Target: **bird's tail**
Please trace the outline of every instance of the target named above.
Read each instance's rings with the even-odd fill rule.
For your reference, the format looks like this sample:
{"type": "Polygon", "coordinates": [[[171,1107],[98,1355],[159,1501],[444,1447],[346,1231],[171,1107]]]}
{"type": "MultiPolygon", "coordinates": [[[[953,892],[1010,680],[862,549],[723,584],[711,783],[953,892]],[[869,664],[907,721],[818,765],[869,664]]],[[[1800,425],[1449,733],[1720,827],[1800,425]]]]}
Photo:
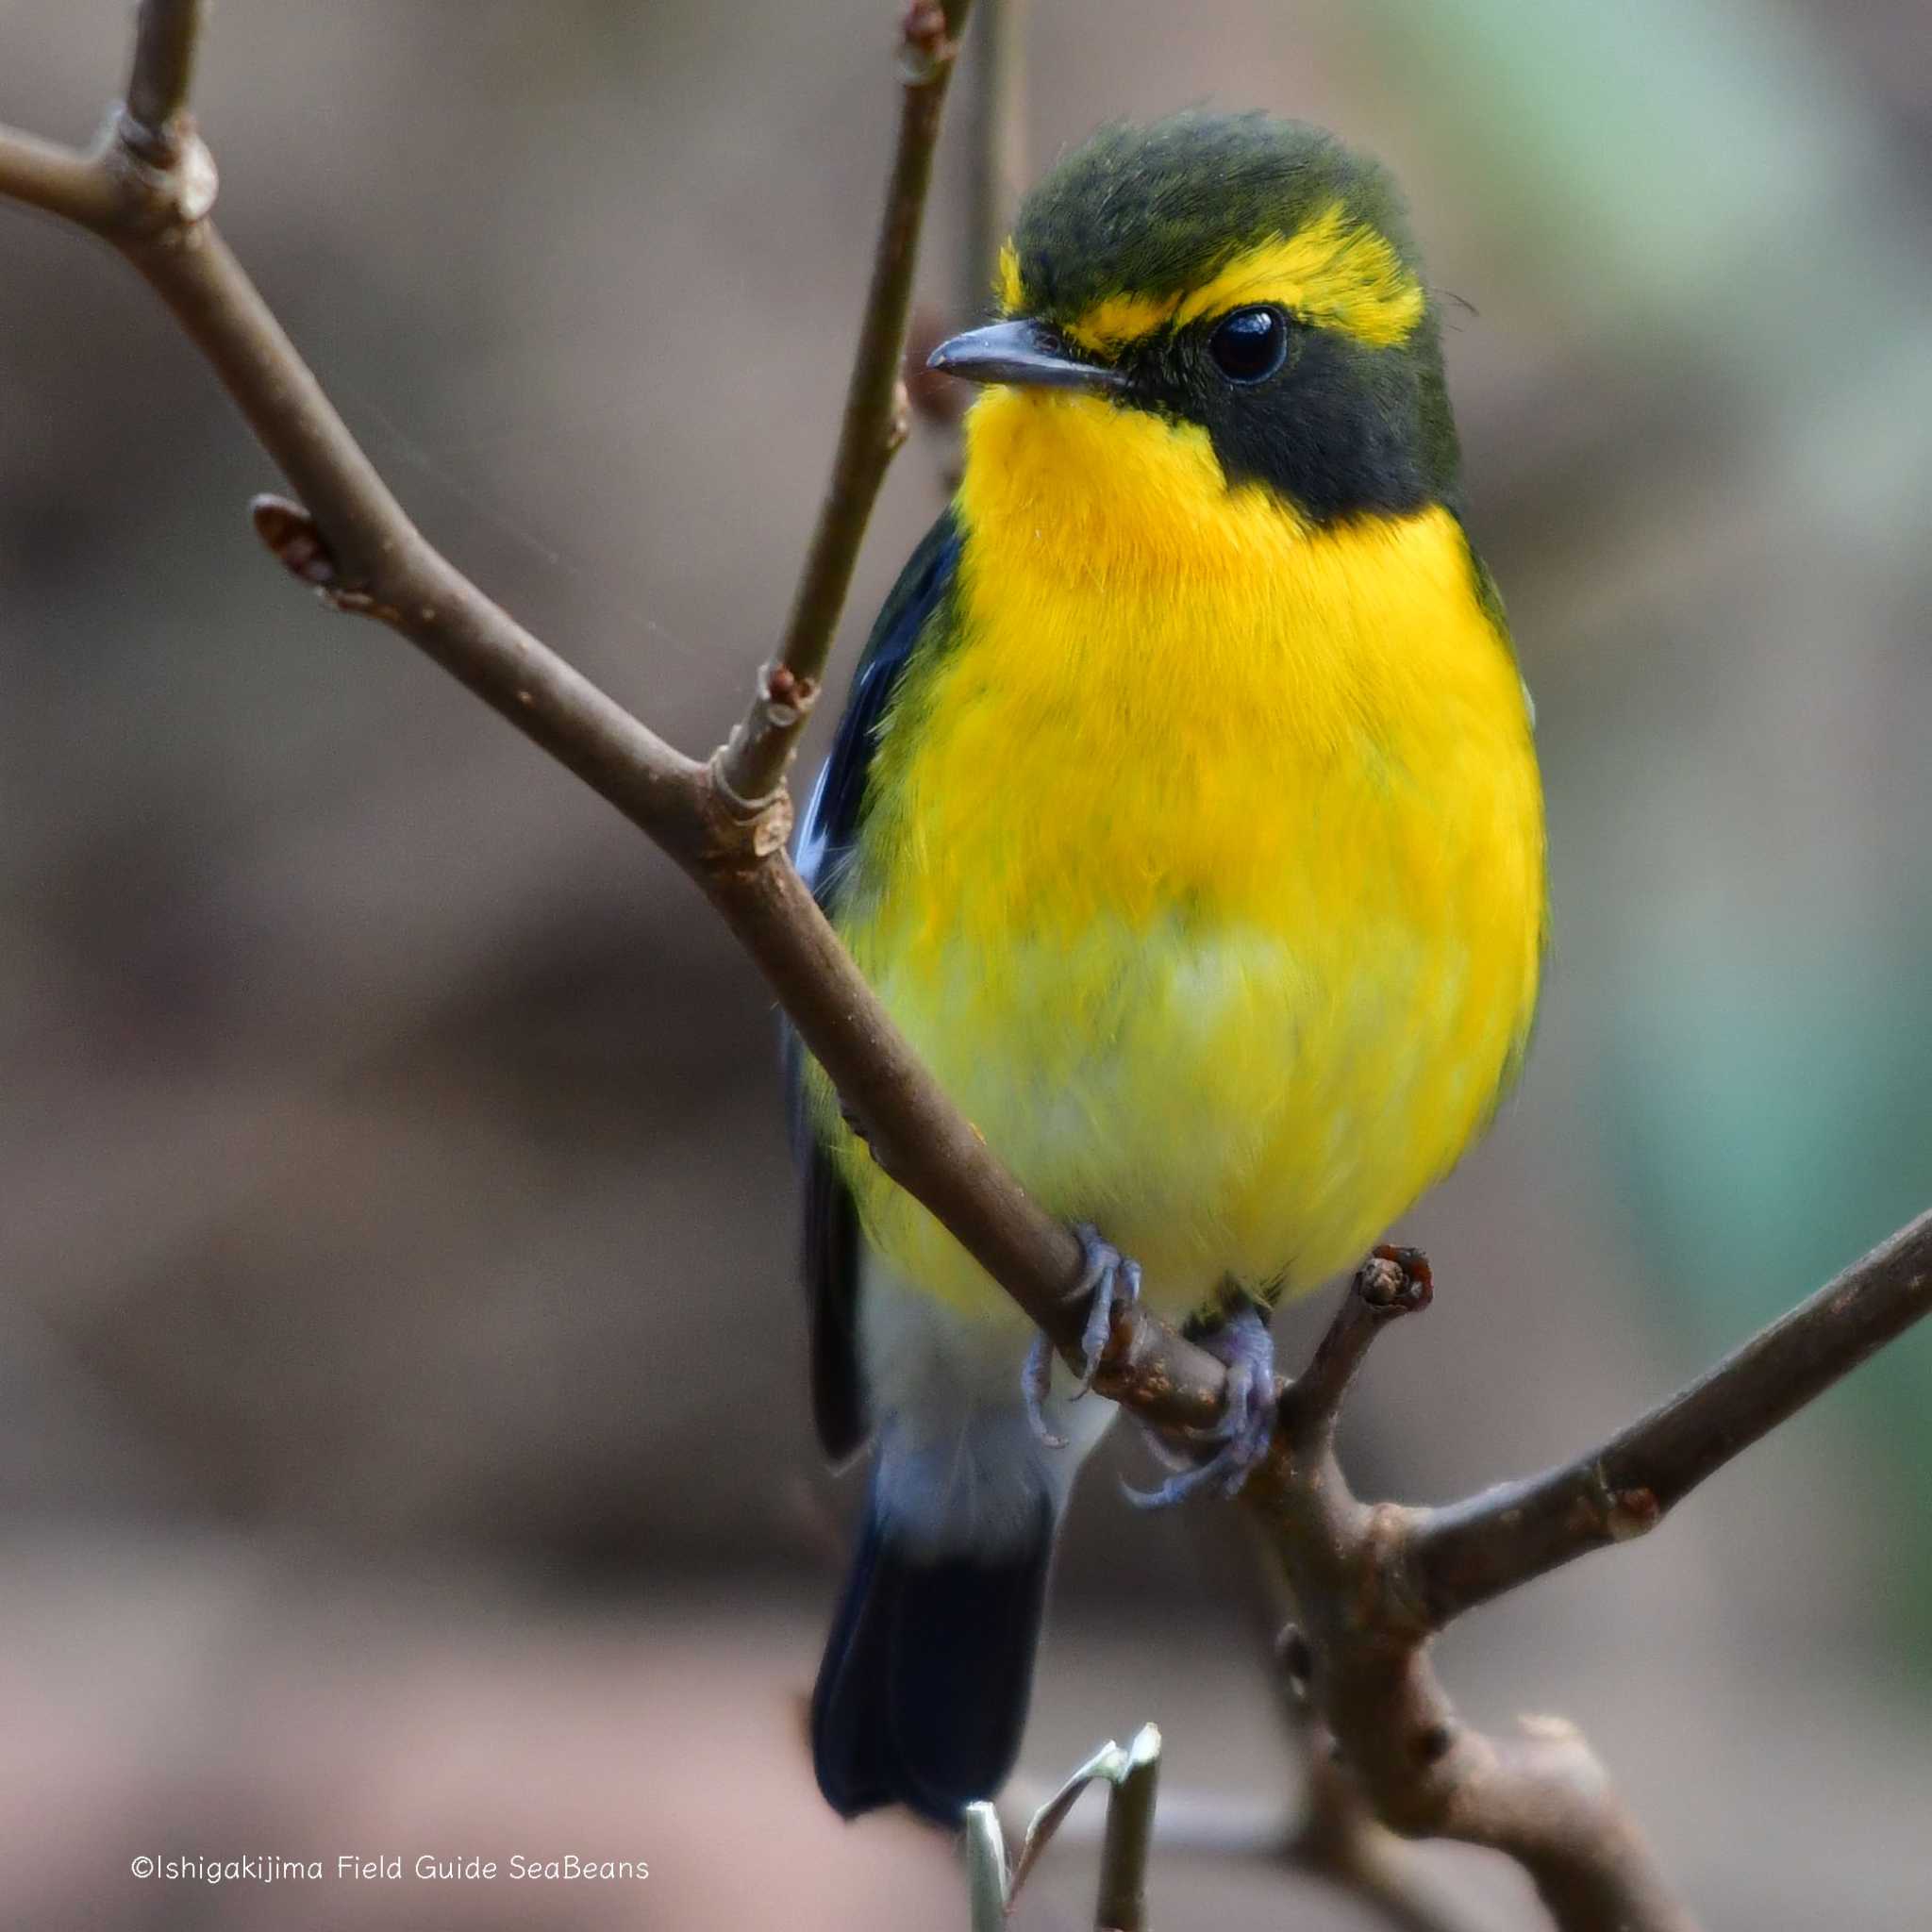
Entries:
{"type": "Polygon", "coordinates": [[[956,1825],[966,1805],[997,1792],[1017,1757],[1027,1709],[1050,1566],[1067,1480],[1041,1482],[1031,1473],[1037,1452],[1019,1462],[981,1461],[963,1486],[948,1482],[936,1498],[924,1455],[896,1447],[889,1430],[875,1463],[863,1530],[815,1688],[810,1723],[816,1775],[827,1801],[846,1818],[896,1802],[939,1824],[956,1825]],[[988,1495],[988,1481],[1007,1493],[988,1495]]]}

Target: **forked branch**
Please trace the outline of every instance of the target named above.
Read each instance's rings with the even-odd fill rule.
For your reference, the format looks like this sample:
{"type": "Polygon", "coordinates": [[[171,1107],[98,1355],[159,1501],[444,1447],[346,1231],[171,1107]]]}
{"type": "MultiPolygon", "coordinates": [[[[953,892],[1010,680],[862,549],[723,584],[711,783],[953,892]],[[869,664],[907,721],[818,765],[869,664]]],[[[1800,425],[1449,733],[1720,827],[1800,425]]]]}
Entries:
{"type": "MultiPolygon", "coordinates": [[[[1284,1661],[1375,1818],[1404,1835],[1446,1837],[1507,1853],[1527,1870],[1561,1932],[1694,1932],[1692,1919],[1671,1896],[1635,1824],[1578,1732],[1558,1719],[1525,1720],[1514,1736],[1491,1739],[1462,1725],[1426,1656],[1431,1630],[1403,1589],[1403,1556],[1417,1512],[1357,1500],[1334,1457],[1328,1422],[1338,1386],[1335,1363],[1357,1366],[1368,1343],[1393,1320],[1426,1304],[1420,1293],[1391,1285],[1377,1257],[1359,1271],[1306,1374],[1289,1391],[1261,1492],[1254,1495],[1300,1617],[1296,1634],[1284,1647],[1284,1661]],[[1314,1427],[1294,1427],[1297,1388],[1308,1395],[1314,1427]]],[[[1420,1257],[1399,1250],[1402,1278],[1415,1282],[1420,1257]]]]}
{"type": "MultiPolygon", "coordinates": [[[[86,155],[0,128],[0,197],[73,222],[114,244],[147,279],[230,394],[299,499],[258,498],[256,527],[288,570],[336,608],[377,619],[406,637],[642,829],[692,876],[755,959],[889,1174],[920,1200],[1064,1350],[1079,1348],[1081,1249],[1073,1234],[1033,1202],[917,1060],[821,915],[783,852],[791,819],[783,774],[823,671],[869,513],[899,435],[898,362],[934,142],[969,0],[918,0],[904,25],[900,133],[839,451],[785,636],[739,729],[706,761],[670,746],[514,621],[422,537],[351,435],[208,218],[216,175],[188,111],[201,0],[142,0],[127,103],[86,155]]],[[[1579,1737],[1549,1721],[1496,1741],[1461,1730],[1426,1661],[1425,1641],[1449,1617],[1587,1550],[1645,1527],[1690,1488],[1921,1316],[1932,1303],[1932,1217],[1913,1225],[1685,1391],[1591,1455],[1545,1475],[1431,1512],[1363,1504],[1351,1495],[1332,1455],[1333,1420],[1373,1335],[1422,1298],[1408,1264],[1365,1269],[1307,1374],[1288,1392],[1274,1450],[1244,1493],[1272,1536],[1302,1610],[1314,1703],[1375,1815],[1399,1831],[1451,1835],[1509,1853],[1529,1870],[1565,1932],[1681,1932],[1690,1922],[1664,1892],[1637,1834],[1579,1737]]],[[[1186,1433],[1210,1429],[1224,1409],[1223,1366],[1159,1323],[1136,1311],[1118,1322],[1096,1386],[1152,1424],[1186,1433]]]]}
{"type": "MultiPolygon", "coordinates": [[[[215,373],[300,500],[258,499],[256,527],[286,568],[338,609],[374,618],[398,631],[625,815],[681,865],[732,926],[864,1131],[876,1157],[1070,1352],[1078,1350],[1083,1311],[1071,1292],[1084,1267],[1078,1240],[1034,1203],[923,1068],[845,953],[784,854],[791,809],[783,787],[754,797],[727,775],[740,767],[727,749],[701,762],[675,749],[520,625],[425,540],[382,480],[209,219],[214,175],[198,139],[177,139],[173,162],[149,163],[128,142],[129,114],[120,114],[104,147],[85,157],[0,128],[0,194],[66,217],[113,243],[150,282],[215,373]]],[[[908,192],[924,201],[940,102],[966,7],[915,6],[905,25],[908,107],[901,131],[908,192]]],[[[1199,1427],[1217,1414],[1225,1372],[1206,1353],[1145,1324],[1132,1353],[1158,1358],[1136,1377],[1153,1420],[1199,1427]]],[[[867,316],[866,340],[892,345],[884,366],[894,372],[918,211],[895,190],[882,224],[873,298],[890,313],[867,316]]],[[[806,575],[842,588],[878,481],[857,485],[839,461],[806,575]]],[[[186,73],[192,11],[173,0],[146,0],[139,37],[186,73]]],[[[803,722],[773,713],[768,675],[753,706],[750,735],[770,752],[803,722]]],[[[847,424],[874,422],[878,358],[861,354],[847,424]]],[[[822,654],[831,618],[795,630],[822,654]]],[[[830,608],[801,591],[796,608],[830,608]]]]}

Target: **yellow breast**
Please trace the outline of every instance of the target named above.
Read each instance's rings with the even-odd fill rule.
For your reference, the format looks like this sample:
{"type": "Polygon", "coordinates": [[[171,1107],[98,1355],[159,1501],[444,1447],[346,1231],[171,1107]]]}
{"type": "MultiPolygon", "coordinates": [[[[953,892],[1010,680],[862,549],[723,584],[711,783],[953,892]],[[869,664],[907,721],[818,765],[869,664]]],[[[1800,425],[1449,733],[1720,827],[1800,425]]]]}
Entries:
{"type": "MultiPolygon", "coordinates": [[[[1349,1263],[1461,1153],[1482,1125],[1521,1054],[1536,1003],[1543,924],[1542,810],[1524,697],[1505,639],[1480,598],[1466,539],[1446,509],[1311,529],[1258,488],[1227,490],[1204,436],[1091,398],[992,391],[971,417],[956,634],[910,668],[879,747],[843,937],[916,1047],[1024,1182],[1056,1211],[1092,1222],[1145,1266],[1149,1296],[1169,1311],[1201,1305],[1227,1274],[1257,1288],[1305,1289],[1349,1263]]],[[[1008,1307],[944,1232],[847,1141],[841,1154],[871,1241],[900,1274],[958,1303],[1008,1307]]]]}

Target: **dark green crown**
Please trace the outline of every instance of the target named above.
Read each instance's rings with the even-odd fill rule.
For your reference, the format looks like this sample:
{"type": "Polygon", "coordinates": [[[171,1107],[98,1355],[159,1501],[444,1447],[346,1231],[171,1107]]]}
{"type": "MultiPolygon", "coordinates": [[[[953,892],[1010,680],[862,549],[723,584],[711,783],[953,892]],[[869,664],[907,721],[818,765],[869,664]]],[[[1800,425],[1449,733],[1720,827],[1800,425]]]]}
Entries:
{"type": "Polygon", "coordinates": [[[1045,316],[1073,319],[1108,295],[1129,290],[1158,298],[1199,285],[1239,250],[1274,235],[1290,235],[1332,205],[1387,239],[1412,273],[1421,270],[1399,195],[1386,171],[1319,128],[1257,112],[1230,114],[1191,108],[1147,125],[1110,123],[1065,158],[1024,200],[1013,235],[1028,308],[1045,316]]]}
{"type": "Polygon", "coordinates": [[[1065,158],[1024,202],[1013,236],[1022,312],[1068,330],[1108,297],[1134,294],[1158,303],[1203,287],[1234,258],[1276,237],[1289,239],[1339,208],[1343,224],[1378,234],[1423,292],[1422,316],[1404,340],[1379,346],[1322,325],[1321,316],[1293,317],[1293,353],[1276,379],[1237,391],[1216,375],[1208,351],[1213,317],[1122,349],[1115,359],[1130,380],[1118,399],[1206,427],[1230,482],[1263,481],[1318,522],[1362,513],[1399,513],[1457,499],[1458,453],[1441,365],[1438,320],[1398,193],[1383,169],[1321,130],[1264,114],[1188,110],[1145,126],[1110,124],[1065,158]]]}

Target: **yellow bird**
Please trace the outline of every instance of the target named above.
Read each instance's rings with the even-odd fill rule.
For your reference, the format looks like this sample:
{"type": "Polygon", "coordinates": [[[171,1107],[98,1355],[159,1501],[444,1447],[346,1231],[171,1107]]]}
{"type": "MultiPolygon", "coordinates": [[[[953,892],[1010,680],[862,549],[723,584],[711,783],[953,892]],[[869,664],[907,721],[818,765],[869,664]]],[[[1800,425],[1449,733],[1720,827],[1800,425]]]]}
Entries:
{"type": "MultiPolygon", "coordinates": [[[[1274,1382],[1265,1307],[1353,1264],[1482,1130],[1523,1059],[1537,1000],[1544,931],[1544,828],[1529,708],[1493,587],[1466,533],[1435,305],[1386,175],[1322,132],[1267,117],[1195,113],[1100,132],[1029,196],[1000,263],[998,321],[942,344],[932,366],[979,384],[958,496],[915,555],[879,618],[800,835],[798,860],[871,984],[953,1098],[1035,1196],[1081,1230],[1094,1292],[1091,1348],[1124,1298],[1190,1319],[1239,1374],[1227,1439],[1211,1462],[1161,1493],[1236,1485],[1267,1444],[1274,1382]]],[[[1017,1308],[931,1217],[875,1167],[814,1066],[800,1070],[817,1422],[833,1457],[876,1446],[864,1533],[814,1695],[813,1743],[821,1789],[846,1816],[893,1801],[942,1822],[1000,1786],[1019,1748],[1056,1526],[1076,1468],[1111,1419],[1030,1336],[1017,1308]]]]}

